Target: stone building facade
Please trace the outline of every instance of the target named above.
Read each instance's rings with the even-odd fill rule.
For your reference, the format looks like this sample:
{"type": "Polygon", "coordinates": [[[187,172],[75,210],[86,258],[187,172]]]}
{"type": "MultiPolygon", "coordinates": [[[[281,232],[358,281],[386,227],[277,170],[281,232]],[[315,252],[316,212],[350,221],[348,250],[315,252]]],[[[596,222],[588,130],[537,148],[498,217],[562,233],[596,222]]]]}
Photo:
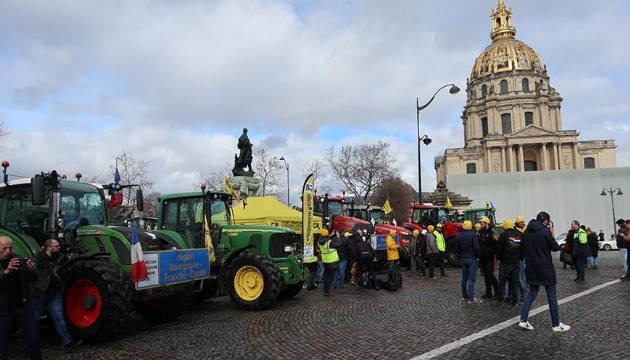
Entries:
{"type": "Polygon", "coordinates": [[[464,147],[446,149],[444,155],[435,157],[435,166],[438,182],[445,182],[448,174],[462,174],[581,169],[616,167],[616,146],[613,140],[578,141],[579,133],[575,130],[564,130],[562,126],[560,94],[551,86],[546,68],[539,56],[531,47],[515,38],[516,31],[512,23],[512,12],[505,5],[503,0],[499,0],[497,8],[491,15],[492,20],[491,43],[475,60],[466,88],[467,100],[461,119],[464,127],[464,147]]]}

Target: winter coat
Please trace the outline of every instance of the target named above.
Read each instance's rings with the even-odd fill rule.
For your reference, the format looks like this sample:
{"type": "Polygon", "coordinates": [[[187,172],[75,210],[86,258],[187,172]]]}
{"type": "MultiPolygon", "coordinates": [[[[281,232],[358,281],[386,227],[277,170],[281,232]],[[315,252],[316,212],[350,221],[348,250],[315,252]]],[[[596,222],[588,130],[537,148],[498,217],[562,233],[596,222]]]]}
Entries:
{"type": "MultiPolygon", "coordinates": [[[[31,283],[35,282],[39,275],[36,267],[29,271],[22,268],[7,275],[4,272],[8,265],[8,261],[4,260],[7,264],[7,265],[0,264],[0,315],[4,315],[7,314],[9,305],[9,292],[15,290],[8,288],[11,282],[9,277],[16,279],[13,277],[19,277],[19,281],[12,284],[20,283],[23,298],[27,302],[31,296],[31,283]]],[[[10,256],[9,261],[13,258],[16,256],[10,256]]]]}
{"type": "Polygon", "coordinates": [[[472,230],[464,231],[456,235],[455,243],[459,246],[460,255],[461,259],[479,259],[481,251],[476,232],[472,230]]]}
{"type": "Polygon", "coordinates": [[[575,233],[573,237],[573,247],[572,256],[577,257],[586,257],[591,256],[590,248],[588,244],[587,235],[584,230],[580,228],[575,233]]]}
{"type": "Polygon", "coordinates": [[[559,251],[560,247],[547,227],[539,221],[535,220],[531,220],[521,238],[522,254],[524,255],[526,264],[526,279],[528,285],[536,285],[541,286],[556,285],[557,281],[551,254],[551,251],[559,251]]]}
{"type": "Polygon", "coordinates": [[[431,254],[438,253],[437,245],[435,235],[429,232],[425,233],[426,239],[427,254],[431,254]]]}
{"type": "Polygon", "coordinates": [[[394,260],[398,260],[400,257],[397,244],[393,237],[389,234],[386,239],[387,251],[387,260],[390,261],[394,260]]]}
{"type": "Polygon", "coordinates": [[[593,231],[592,233],[588,235],[587,240],[588,238],[588,244],[591,252],[591,256],[597,258],[599,249],[599,245],[598,241],[599,241],[597,234],[596,235],[593,231]]]}
{"type": "Polygon", "coordinates": [[[51,258],[42,250],[35,256],[35,262],[39,273],[39,277],[37,281],[34,285],[35,294],[46,298],[52,296],[56,290],[63,290],[64,279],[66,272],[62,265],[66,262],[66,257],[60,253],[55,253],[51,258]]]}
{"type": "Polygon", "coordinates": [[[496,255],[498,242],[494,240],[496,233],[492,228],[488,228],[481,231],[479,237],[481,248],[481,255],[485,257],[492,257],[496,255]]]}
{"type": "Polygon", "coordinates": [[[505,264],[515,264],[519,263],[522,259],[521,243],[522,233],[516,229],[512,228],[510,229],[506,229],[504,233],[500,235],[498,245],[497,252],[497,256],[498,260],[505,264]]]}

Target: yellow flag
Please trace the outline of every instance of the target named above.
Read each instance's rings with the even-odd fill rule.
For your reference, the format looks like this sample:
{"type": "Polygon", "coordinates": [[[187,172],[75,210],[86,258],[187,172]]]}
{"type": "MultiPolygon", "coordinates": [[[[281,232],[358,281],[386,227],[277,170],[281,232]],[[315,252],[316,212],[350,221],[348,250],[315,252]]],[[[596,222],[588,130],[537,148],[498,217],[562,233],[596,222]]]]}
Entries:
{"type": "Polygon", "coordinates": [[[207,250],[208,248],[210,263],[212,263],[216,261],[216,257],[212,239],[211,237],[209,225],[207,215],[204,215],[204,221],[205,229],[204,240],[207,250]]]}
{"type": "Polygon", "coordinates": [[[445,207],[449,210],[452,210],[453,207],[449,197],[447,196],[445,207]]]}
{"type": "Polygon", "coordinates": [[[388,197],[383,206],[383,210],[386,215],[392,212],[392,208],[389,201],[389,199],[388,197]]]}

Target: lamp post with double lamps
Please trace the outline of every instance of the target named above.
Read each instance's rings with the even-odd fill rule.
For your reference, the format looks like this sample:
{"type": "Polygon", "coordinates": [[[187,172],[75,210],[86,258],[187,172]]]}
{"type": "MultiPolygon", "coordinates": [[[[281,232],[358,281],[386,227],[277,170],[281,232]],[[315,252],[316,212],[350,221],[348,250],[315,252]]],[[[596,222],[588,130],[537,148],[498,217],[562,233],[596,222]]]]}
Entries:
{"type": "Polygon", "coordinates": [[[284,156],[282,156],[277,160],[279,160],[283,161],[287,172],[287,205],[288,207],[290,203],[290,199],[289,180],[289,165],[284,156]]]}
{"type": "Polygon", "coordinates": [[[450,86],[449,93],[452,94],[457,94],[461,89],[454,84],[448,84],[439,88],[430,99],[428,102],[421,106],[420,107],[418,97],[416,102],[417,108],[417,124],[418,160],[418,198],[419,202],[422,202],[422,191],[421,168],[421,144],[423,143],[427,146],[432,140],[426,135],[420,136],[419,121],[419,115],[420,111],[424,109],[430,105],[434,99],[437,94],[443,89],[450,86]]]}
{"type": "Polygon", "coordinates": [[[623,195],[621,188],[617,188],[613,190],[612,186],[611,185],[608,189],[604,188],[602,189],[601,196],[605,196],[610,195],[611,201],[612,212],[613,222],[613,229],[615,237],[616,239],[617,233],[616,218],[615,214],[614,201],[613,195],[615,195],[615,194],[619,196],[623,195]]]}

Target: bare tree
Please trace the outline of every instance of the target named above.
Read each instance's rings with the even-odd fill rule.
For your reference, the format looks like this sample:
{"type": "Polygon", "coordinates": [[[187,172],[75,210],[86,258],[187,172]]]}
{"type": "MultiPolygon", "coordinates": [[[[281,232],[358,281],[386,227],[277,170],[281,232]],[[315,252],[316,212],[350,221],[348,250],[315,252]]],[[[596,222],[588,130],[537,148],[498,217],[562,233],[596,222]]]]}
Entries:
{"type": "Polygon", "coordinates": [[[397,167],[393,166],[394,161],[389,153],[389,144],[384,142],[379,141],[376,145],[363,144],[358,146],[344,146],[337,152],[333,146],[327,151],[326,158],[329,167],[331,168],[335,178],[340,182],[356,197],[366,201],[375,189],[386,177],[397,176],[398,172],[397,167]]]}
{"type": "Polygon", "coordinates": [[[402,224],[407,221],[409,221],[410,211],[410,205],[413,200],[412,189],[411,185],[405,182],[401,179],[397,177],[391,177],[382,181],[376,190],[370,202],[375,205],[382,206],[388,198],[392,211],[388,216],[392,219],[396,219],[398,224],[402,224]]]}
{"type": "Polygon", "coordinates": [[[278,172],[283,169],[283,165],[277,158],[270,155],[264,147],[259,150],[255,150],[253,168],[255,172],[255,176],[261,180],[261,187],[260,191],[262,196],[269,195],[277,196],[279,191],[278,176],[278,172]]]}
{"type": "MultiPolygon", "coordinates": [[[[120,183],[124,185],[133,184],[140,185],[144,190],[151,189],[154,183],[147,178],[149,163],[141,159],[139,159],[123,150],[122,153],[117,156],[117,162],[119,174],[121,179],[120,183]]],[[[126,206],[129,206],[135,203],[136,196],[135,189],[127,188],[124,192],[126,200],[125,201],[126,206]]]]}
{"type": "Polygon", "coordinates": [[[318,193],[324,194],[325,193],[331,193],[333,188],[329,182],[329,176],[328,165],[323,161],[319,159],[314,159],[314,160],[304,165],[302,169],[302,174],[305,179],[311,172],[314,177],[314,182],[315,182],[318,193]]]}
{"type": "Polygon", "coordinates": [[[225,178],[231,176],[231,168],[229,162],[221,169],[216,169],[212,170],[208,173],[202,173],[201,176],[200,183],[195,185],[195,189],[199,191],[199,185],[202,183],[206,184],[207,189],[219,190],[224,188],[224,184],[225,178]]]}
{"type": "Polygon", "coordinates": [[[150,217],[157,217],[157,213],[159,200],[162,195],[160,192],[153,191],[144,196],[144,208],[145,216],[150,217]]]}

